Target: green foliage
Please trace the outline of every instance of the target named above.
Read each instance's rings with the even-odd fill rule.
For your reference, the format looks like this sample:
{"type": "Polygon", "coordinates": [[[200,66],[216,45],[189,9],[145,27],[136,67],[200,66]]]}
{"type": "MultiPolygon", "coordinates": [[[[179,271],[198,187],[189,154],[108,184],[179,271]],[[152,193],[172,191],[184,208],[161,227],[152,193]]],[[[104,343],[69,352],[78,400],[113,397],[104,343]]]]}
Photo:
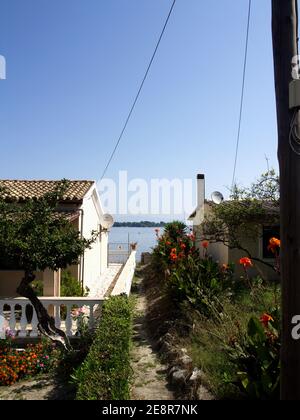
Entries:
{"type": "Polygon", "coordinates": [[[68,187],[68,181],[62,181],[54,191],[46,194],[42,197],[37,199],[28,199],[21,204],[7,200],[6,191],[0,190],[0,267],[17,268],[31,272],[36,271],[43,271],[48,268],[55,271],[61,268],[65,268],[70,265],[77,264],[79,257],[87,247],[88,249],[97,237],[94,231],[90,239],[81,238],[71,222],[61,213],[58,212],[59,203],[68,187]]]}
{"type": "Polygon", "coordinates": [[[188,301],[196,308],[207,316],[216,315],[223,309],[219,298],[222,292],[229,292],[229,288],[232,284],[233,266],[229,266],[225,268],[221,267],[208,256],[204,247],[204,258],[201,258],[199,250],[195,247],[195,236],[189,230],[187,226],[180,222],[173,222],[166,225],[162,236],[158,237],[158,243],[154,251],[154,258],[155,264],[165,270],[166,288],[178,302],[188,301]]]}
{"type": "Polygon", "coordinates": [[[166,224],[162,235],[160,237],[157,231],[157,245],[153,251],[154,262],[157,266],[158,269],[175,269],[177,264],[188,256],[195,255],[199,255],[199,251],[195,248],[195,238],[184,223],[176,221],[171,223],[166,224]]]}
{"type": "Polygon", "coordinates": [[[278,397],[279,383],[279,362],[280,342],[278,330],[279,317],[277,312],[272,312],[270,307],[278,307],[278,292],[276,287],[267,287],[259,277],[250,280],[246,272],[246,278],[233,279],[234,265],[230,264],[222,267],[208,256],[207,249],[207,243],[202,243],[202,253],[196,249],[194,235],[190,234],[185,226],[178,226],[177,222],[169,225],[162,236],[157,235],[158,242],[154,252],[154,267],[159,273],[164,275],[166,289],[173,299],[179,303],[179,309],[188,304],[195,318],[199,317],[199,326],[193,319],[193,327],[195,335],[192,339],[191,351],[200,368],[205,371],[216,394],[227,397],[239,393],[239,397],[262,399],[271,399],[278,397]],[[264,328],[258,319],[259,314],[269,310],[273,320],[264,328]]]}
{"type": "MultiPolygon", "coordinates": [[[[80,283],[76,278],[72,276],[70,272],[64,269],[61,274],[61,288],[60,295],[64,297],[75,297],[88,296],[89,288],[87,287],[84,288],[84,291],[82,291],[82,287],[80,283]]],[[[43,281],[36,279],[31,284],[32,287],[37,295],[38,296],[43,296],[43,281]]]]}
{"type": "Polygon", "coordinates": [[[132,310],[130,302],[126,296],[112,297],[104,303],[102,310],[101,321],[96,331],[95,338],[88,355],[85,361],[73,375],[73,379],[78,386],[77,397],[78,400],[125,400],[129,398],[129,382],[131,374],[130,361],[130,357],[129,353],[132,329],[132,310]]]}
{"type": "Polygon", "coordinates": [[[198,310],[203,314],[207,316],[217,316],[222,310],[222,306],[220,296],[231,289],[227,288],[232,279],[232,271],[228,270],[222,270],[219,265],[210,258],[202,259],[189,256],[172,271],[168,280],[170,288],[174,296],[181,302],[187,300],[198,310]]]}
{"type": "Polygon", "coordinates": [[[247,332],[238,340],[233,340],[226,349],[229,353],[229,357],[236,368],[236,372],[235,376],[229,380],[236,385],[249,399],[279,399],[280,369],[280,347],[279,324],[279,311],[275,310],[269,315],[264,313],[265,321],[252,316],[248,323],[247,332]],[[271,320],[267,321],[270,316],[271,320]]]}
{"type": "Polygon", "coordinates": [[[80,336],[72,342],[72,349],[67,352],[60,348],[59,351],[59,356],[54,371],[57,377],[61,378],[67,381],[71,381],[74,373],[82,364],[85,360],[89,352],[94,339],[95,335],[93,331],[87,328],[80,328],[80,336]]]}
{"type": "MultiPolygon", "coordinates": [[[[248,249],[249,239],[256,240],[261,236],[262,231],[261,227],[263,223],[274,224],[279,224],[279,180],[274,170],[270,170],[266,173],[262,174],[260,178],[248,188],[241,188],[235,187],[230,200],[225,201],[219,205],[211,204],[211,213],[207,216],[203,226],[203,236],[213,242],[220,242],[231,248],[243,250],[247,256],[251,257],[250,249],[248,249]]],[[[257,255],[252,257],[258,257],[257,255]]]]}
{"type": "Polygon", "coordinates": [[[31,286],[37,296],[43,296],[43,281],[38,279],[35,279],[31,284],[31,286]]]}
{"type": "Polygon", "coordinates": [[[88,296],[89,290],[86,286],[83,292],[82,287],[80,283],[77,279],[73,277],[69,271],[63,271],[61,275],[61,296],[68,297],[75,297],[88,296]]]}
{"type": "MultiPolygon", "coordinates": [[[[190,311],[193,321],[193,330],[190,337],[190,342],[187,346],[195,364],[205,373],[207,385],[217,399],[243,399],[268,398],[262,394],[258,397],[246,392],[241,381],[247,379],[249,365],[247,361],[256,359],[258,366],[263,362],[255,349],[247,347],[248,339],[248,325],[251,318],[258,320],[264,312],[270,313],[276,322],[271,325],[278,329],[278,317],[272,308],[276,307],[281,294],[271,286],[262,286],[254,285],[252,294],[248,289],[242,289],[236,294],[230,298],[222,299],[223,310],[221,318],[207,317],[194,311],[190,311]],[[242,359],[244,354],[248,355],[246,359],[242,359]]],[[[274,352],[274,356],[279,360],[279,350],[276,344],[274,352]]],[[[253,382],[252,372],[249,371],[249,382],[253,382]]],[[[260,387],[260,380],[258,376],[256,387],[260,387]]]]}
{"type": "Polygon", "coordinates": [[[187,226],[182,222],[178,221],[175,221],[165,224],[164,229],[165,234],[171,241],[176,242],[177,242],[178,238],[182,238],[187,234],[188,230],[187,226]]]}

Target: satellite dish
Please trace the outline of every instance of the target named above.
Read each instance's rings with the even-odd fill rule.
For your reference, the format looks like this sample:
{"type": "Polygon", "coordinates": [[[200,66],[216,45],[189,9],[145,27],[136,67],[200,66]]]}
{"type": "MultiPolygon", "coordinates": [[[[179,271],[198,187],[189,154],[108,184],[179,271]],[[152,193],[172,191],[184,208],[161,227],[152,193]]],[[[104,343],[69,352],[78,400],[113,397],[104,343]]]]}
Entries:
{"type": "Polygon", "coordinates": [[[104,229],[108,229],[112,227],[114,223],[114,221],[113,217],[109,214],[104,214],[102,219],[101,224],[104,229]]]}
{"type": "Polygon", "coordinates": [[[217,192],[213,192],[211,197],[213,202],[216,204],[220,204],[224,201],[224,197],[221,192],[215,191],[217,192]]]}

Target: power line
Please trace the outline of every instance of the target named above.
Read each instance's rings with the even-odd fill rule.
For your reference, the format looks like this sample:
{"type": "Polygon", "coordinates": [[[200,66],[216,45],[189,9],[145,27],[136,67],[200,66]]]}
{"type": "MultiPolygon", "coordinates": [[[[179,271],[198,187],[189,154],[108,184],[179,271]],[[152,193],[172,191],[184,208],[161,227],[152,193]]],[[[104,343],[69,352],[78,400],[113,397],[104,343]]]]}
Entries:
{"type": "Polygon", "coordinates": [[[116,152],[122,138],[126,129],[135,107],[137,102],[146,80],[152,65],[160,44],[166,29],[172,13],[176,2],[176,0],[173,1],[168,14],[162,30],[157,43],[146,71],[139,88],[128,115],[125,121],[125,123],[122,129],[115,146],[111,154],[107,164],[102,174],[100,181],[103,179],[112,160],[116,152]]]}
{"type": "Polygon", "coordinates": [[[245,87],[245,83],[247,64],[248,51],[249,37],[250,28],[251,12],[252,0],[249,0],[248,13],[247,25],[246,38],[245,52],[244,59],[243,73],[242,90],[241,95],[240,110],[239,115],[238,130],[236,146],[234,165],[232,181],[231,188],[231,192],[232,192],[234,188],[236,172],[238,156],[240,140],[241,129],[242,117],[243,113],[244,95],[245,87]]]}

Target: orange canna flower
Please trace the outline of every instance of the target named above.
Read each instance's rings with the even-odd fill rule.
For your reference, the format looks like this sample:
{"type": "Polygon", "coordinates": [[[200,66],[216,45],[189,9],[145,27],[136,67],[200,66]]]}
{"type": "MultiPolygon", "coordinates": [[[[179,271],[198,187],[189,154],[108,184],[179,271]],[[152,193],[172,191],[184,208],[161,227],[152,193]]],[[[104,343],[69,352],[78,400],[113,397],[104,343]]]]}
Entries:
{"type": "Polygon", "coordinates": [[[244,269],[248,268],[253,266],[253,264],[250,258],[246,257],[244,257],[239,260],[240,265],[243,265],[244,269]]]}
{"type": "Polygon", "coordinates": [[[281,244],[281,241],[278,239],[274,237],[269,240],[268,250],[275,254],[278,248],[280,248],[281,244]]]}
{"type": "Polygon", "coordinates": [[[209,242],[205,240],[205,241],[202,242],[202,246],[203,248],[207,249],[209,245],[209,242]]]}
{"type": "Polygon", "coordinates": [[[281,243],[282,242],[278,239],[274,237],[272,238],[271,238],[269,242],[271,246],[275,246],[280,247],[281,243]]]}
{"type": "Polygon", "coordinates": [[[270,321],[274,321],[274,319],[269,314],[265,313],[260,317],[260,322],[266,327],[268,327],[268,325],[270,321]]]}

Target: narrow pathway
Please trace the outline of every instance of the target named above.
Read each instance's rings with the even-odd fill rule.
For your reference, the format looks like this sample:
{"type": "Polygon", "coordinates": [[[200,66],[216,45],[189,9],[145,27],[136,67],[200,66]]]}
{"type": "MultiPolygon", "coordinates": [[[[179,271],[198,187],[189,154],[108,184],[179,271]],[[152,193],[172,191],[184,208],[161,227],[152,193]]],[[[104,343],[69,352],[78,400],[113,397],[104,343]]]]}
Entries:
{"type": "Polygon", "coordinates": [[[33,378],[16,382],[15,384],[8,387],[0,386],[0,401],[3,400],[74,400],[75,396],[75,389],[74,385],[61,382],[50,375],[44,375],[39,378],[33,378]]]}
{"type": "Polygon", "coordinates": [[[138,288],[137,300],[135,309],[134,328],[133,347],[131,357],[131,364],[134,373],[131,397],[132,400],[170,400],[175,399],[173,394],[168,388],[166,376],[166,366],[161,364],[156,354],[152,349],[150,341],[147,335],[145,315],[146,307],[146,300],[141,283],[139,283],[138,288]]]}

